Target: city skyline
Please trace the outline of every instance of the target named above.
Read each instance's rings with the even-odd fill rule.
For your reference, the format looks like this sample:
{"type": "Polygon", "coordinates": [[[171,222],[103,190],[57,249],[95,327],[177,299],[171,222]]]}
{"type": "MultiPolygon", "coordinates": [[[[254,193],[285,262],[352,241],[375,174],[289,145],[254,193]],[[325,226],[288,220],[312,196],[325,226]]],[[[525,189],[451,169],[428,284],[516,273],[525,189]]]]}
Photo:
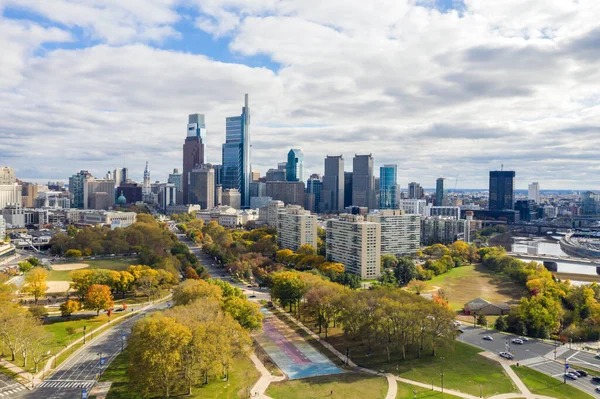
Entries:
{"type": "Polygon", "coordinates": [[[376,9],[363,2],[312,6],[300,1],[289,1],[284,8],[273,3],[222,2],[184,7],[168,1],[153,1],[151,7],[137,4],[105,7],[82,4],[70,8],[68,0],[56,0],[52,8],[38,2],[8,0],[0,6],[5,56],[0,84],[0,141],[1,163],[14,166],[18,177],[27,180],[63,179],[84,168],[99,176],[125,162],[136,179],[147,159],[153,164],[153,178],[163,181],[171,169],[180,167],[183,118],[193,112],[205,113],[207,129],[206,162],[220,164],[220,146],[225,140],[225,117],[236,114],[241,94],[250,93],[253,105],[252,166],[264,173],[276,160],[283,161],[289,148],[301,148],[305,155],[305,175],[322,172],[322,161],[327,154],[373,153],[376,169],[385,164],[397,164],[400,187],[417,180],[428,188],[437,177],[461,175],[457,188],[487,187],[486,173],[502,165],[518,172],[517,189],[537,180],[547,189],[597,189],[600,184],[596,171],[600,165],[595,149],[600,144],[597,70],[600,61],[595,44],[600,34],[593,16],[600,14],[599,4],[588,2],[557,4],[540,9],[535,1],[520,2],[520,8],[505,4],[481,4],[473,0],[454,2],[383,3],[376,9]],[[43,136],[44,146],[35,146],[43,136]]]}

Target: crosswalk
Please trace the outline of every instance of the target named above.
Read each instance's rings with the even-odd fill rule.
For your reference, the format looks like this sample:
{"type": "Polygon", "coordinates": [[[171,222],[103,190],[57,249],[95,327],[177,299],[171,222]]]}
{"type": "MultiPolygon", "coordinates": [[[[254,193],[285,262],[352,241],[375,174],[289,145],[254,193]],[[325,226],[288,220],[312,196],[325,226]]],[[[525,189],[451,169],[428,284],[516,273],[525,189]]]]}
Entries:
{"type": "Polygon", "coordinates": [[[94,385],[95,381],[93,380],[47,380],[38,385],[38,388],[90,388],[94,385]]]}
{"type": "Polygon", "coordinates": [[[23,385],[19,384],[15,384],[4,388],[0,391],[0,398],[10,398],[15,394],[26,389],[23,385]]]}

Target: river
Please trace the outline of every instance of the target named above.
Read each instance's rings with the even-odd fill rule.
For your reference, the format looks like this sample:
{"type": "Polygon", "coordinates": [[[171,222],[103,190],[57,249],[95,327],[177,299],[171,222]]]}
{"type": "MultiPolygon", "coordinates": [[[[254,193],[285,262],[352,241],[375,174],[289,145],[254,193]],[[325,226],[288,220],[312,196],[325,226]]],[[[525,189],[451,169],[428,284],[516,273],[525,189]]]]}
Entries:
{"type": "MultiPolygon", "coordinates": [[[[561,248],[557,240],[560,239],[558,236],[554,237],[556,240],[542,237],[525,237],[513,236],[513,243],[505,246],[506,248],[512,252],[518,253],[537,254],[551,255],[568,256],[561,248]]],[[[575,274],[582,275],[597,276],[596,267],[583,264],[562,263],[558,262],[558,273],[575,274]]]]}

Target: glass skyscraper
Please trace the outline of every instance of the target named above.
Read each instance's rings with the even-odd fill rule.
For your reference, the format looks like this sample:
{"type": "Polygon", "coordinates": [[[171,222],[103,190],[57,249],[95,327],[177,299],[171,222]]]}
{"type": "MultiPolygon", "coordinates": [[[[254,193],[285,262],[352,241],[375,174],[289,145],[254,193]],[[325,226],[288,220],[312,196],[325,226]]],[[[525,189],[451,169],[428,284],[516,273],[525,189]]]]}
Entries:
{"type": "Polygon", "coordinates": [[[286,167],[286,181],[290,181],[294,182],[303,181],[303,169],[304,157],[303,152],[299,149],[291,149],[288,154],[288,157],[286,167]]]}
{"type": "Polygon", "coordinates": [[[489,171],[489,210],[491,211],[514,210],[514,195],[515,171],[489,171]]]}
{"type": "Polygon", "coordinates": [[[245,105],[242,109],[242,114],[238,116],[226,118],[226,143],[223,144],[222,151],[222,183],[223,189],[237,189],[241,194],[241,202],[243,207],[249,207],[250,198],[249,194],[250,172],[249,128],[250,122],[250,112],[248,102],[248,93],[245,96],[245,105]]]}
{"type": "Polygon", "coordinates": [[[380,178],[379,182],[380,186],[380,200],[379,209],[397,209],[397,206],[399,198],[399,190],[397,182],[397,165],[385,165],[380,168],[380,178]]]}
{"type": "Polygon", "coordinates": [[[436,191],[435,202],[435,206],[442,206],[446,205],[444,203],[446,199],[446,193],[444,187],[444,182],[445,178],[441,177],[436,180],[436,191]]]}

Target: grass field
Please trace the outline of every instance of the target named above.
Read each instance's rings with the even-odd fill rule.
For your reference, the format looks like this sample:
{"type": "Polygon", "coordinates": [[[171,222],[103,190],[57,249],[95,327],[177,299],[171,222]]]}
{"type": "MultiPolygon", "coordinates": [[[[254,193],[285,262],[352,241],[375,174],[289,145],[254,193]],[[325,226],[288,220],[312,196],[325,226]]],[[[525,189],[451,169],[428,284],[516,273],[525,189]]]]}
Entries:
{"type": "Polygon", "coordinates": [[[369,398],[370,399],[384,399],[389,388],[385,377],[353,373],[344,373],[336,375],[315,377],[297,380],[291,380],[272,383],[267,390],[266,394],[274,399],[314,399],[328,397],[328,398],[359,399],[369,398]]]}
{"type": "Polygon", "coordinates": [[[590,399],[594,397],[568,384],[564,384],[559,380],[527,367],[518,367],[512,366],[512,368],[532,393],[542,395],[553,397],[557,399],[590,399]]]}
{"type": "MultiPolygon", "coordinates": [[[[183,397],[193,399],[237,399],[243,396],[256,382],[260,375],[248,357],[243,357],[236,360],[229,370],[229,381],[211,381],[208,385],[195,388],[192,395],[183,395],[183,397]]],[[[99,381],[113,381],[112,386],[107,396],[107,399],[141,399],[141,396],[129,389],[129,380],[127,375],[128,361],[128,352],[126,349],[123,353],[117,356],[104,373],[99,381]]],[[[157,394],[154,398],[162,397],[157,394]]]]}
{"type": "Polygon", "coordinates": [[[438,392],[408,384],[397,382],[398,389],[396,399],[408,399],[414,397],[414,392],[416,392],[416,398],[421,399],[448,399],[459,398],[459,397],[445,393],[438,392]]]}
{"type": "MultiPolygon", "coordinates": [[[[105,259],[87,260],[79,263],[83,263],[89,265],[88,269],[106,269],[119,271],[123,270],[127,270],[130,265],[137,263],[135,258],[129,258],[127,259],[105,259]]],[[[69,274],[72,271],[68,270],[51,270],[47,279],[47,281],[71,281],[69,274]]]]}
{"type": "Polygon", "coordinates": [[[428,290],[436,290],[442,287],[446,292],[448,296],[450,306],[455,310],[459,310],[463,308],[464,304],[477,297],[481,297],[492,302],[506,302],[510,304],[516,304],[522,295],[522,289],[507,278],[493,273],[481,265],[471,265],[458,267],[451,270],[447,273],[437,276],[426,282],[428,290]]]}

